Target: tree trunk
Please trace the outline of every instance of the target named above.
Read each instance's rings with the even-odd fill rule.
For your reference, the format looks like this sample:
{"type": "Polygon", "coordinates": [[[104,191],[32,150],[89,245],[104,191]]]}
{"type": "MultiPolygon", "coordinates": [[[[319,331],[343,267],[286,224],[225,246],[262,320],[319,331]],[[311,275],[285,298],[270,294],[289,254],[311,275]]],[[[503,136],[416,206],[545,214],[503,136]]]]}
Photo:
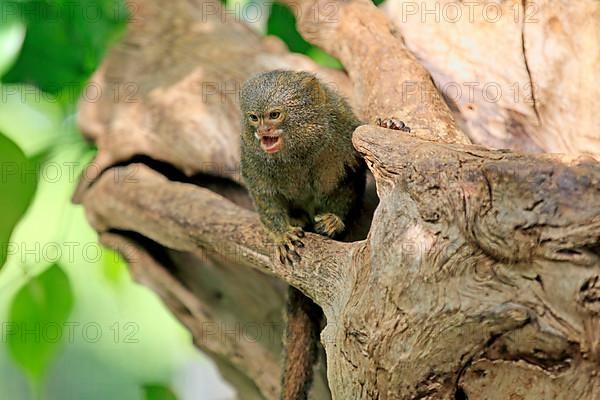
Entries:
{"type": "MultiPolygon", "coordinates": [[[[277,38],[263,38],[221,9],[220,1],[176,0],[167,7],[156,0],[139,2],[125,39],[111,51],[93,80],[109,93],[109,88],[136,88],[118,98],[104,95],[98,103],[81,103],[79,118],[83,133],[98,145],[99,153],[84,175],[75,196],[104,243],[124,253],[135,279],[157,292],[176,317],[192,332],[196,345],[214,359],[226,379],[238,390],[239,399],[278,399],[284,291],[287,284],[295,286],[321,306],[328,322],[320,335],[327,361],[321,360],[311,399],[600,399],[600,165],[596,159],[600,151],[598,95],[599,42],[590,40],[576,46],[568,39],[581,29],[598,37],[599,25],[591,23],[600,11],[599,2],[538,2],[541,22],[523,28],[524,21],[495,25],[489,21],[455,25],[404,21],[406,2],[398,0],[385,5],[387,16],[366,0],[288,0],[304,36],[342,60],[348,74],[322,68],[304,56],[289,53],[277,38]],[[364,124],[355,131],[352,141],[373,172],[361,219],[355,222],[350,242],[339,242],[308,233],[300,266],[292,269],[273,260],[273,247],[261,227],[240,179],[237,88],[251,74],[275,68],[310,70],[348,97],[361,118],[368,123],[379,117],[398,117],[411,127],[411,134],[364,124]],[[526,83],[540,85],[541,95],[529,104],[513,104],[509,100],[487,103],[481,91],[475,99],[451,98],[442,88],[466,70],[506,87],[513,79],[521,95],[526,83]],[[559,76],[595,71],[572,82],[557,82],[559,76]],[[458,45],[467,36],[479,60],[458,45]],[[553,47],[551,56],[536,40],[543,34],[553,47]],[[456,62],[445,65],[443,55],[456,47],[456,62]],[[489,39],[513,38],[490,48],[489,39]],[[566,154],[539,154],[555,150],[566,154]],[[493,150],[500,145],[513,150],[493,150]]],[[[523,20],[527,4],[507,1],[501,7],[518,6],[523,20]]]]}

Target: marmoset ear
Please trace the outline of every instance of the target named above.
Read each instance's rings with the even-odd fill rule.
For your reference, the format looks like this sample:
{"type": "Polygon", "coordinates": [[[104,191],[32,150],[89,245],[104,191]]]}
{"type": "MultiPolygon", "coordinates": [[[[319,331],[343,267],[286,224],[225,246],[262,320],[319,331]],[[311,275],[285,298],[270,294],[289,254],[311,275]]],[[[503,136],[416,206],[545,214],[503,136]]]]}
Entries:
{"type": "Polygon", "coordinates": [[[324,87],[314,75],[307,75],[301,79],[300,84],[306,94],[307,93],[311,104],[321,104],[325,103],[327,98],[327,94],[324,87]]]}

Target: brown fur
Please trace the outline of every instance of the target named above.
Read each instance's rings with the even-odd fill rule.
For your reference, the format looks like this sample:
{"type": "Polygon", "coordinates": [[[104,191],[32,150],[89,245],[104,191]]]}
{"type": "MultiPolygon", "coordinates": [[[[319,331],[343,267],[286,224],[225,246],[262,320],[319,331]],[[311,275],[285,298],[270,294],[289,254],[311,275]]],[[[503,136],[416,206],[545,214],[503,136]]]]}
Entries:
{"type": "Polygon", "coordinates": [[[283,370],[281,400],[306,400],[313,378],[313,367],[317,360],[318,356],[319,324],[322,317],[320,308],[295,288],[290,286],[288,292],[287,322],[285,336],[284,371],[283,370]]]}
{"type": "MultiPolygon", "coordinates": [[[[271,71],[252,78],[244,84],[241,94],[242,128],[241,146],[242,174],[265,229],[275,243],[279,261],[293,267],[300,259],[305,229],[330,237],[339,237],[344,231],[348,219],[358,207],[364,190],[366,166],[351,144],[352,132],[360,123],[345,100],[307,72],[271,71]],[[280,146],[278,151],[268,153],[265,149],[265,137],[270,140],[276,137],[280,146]]],[[[281,399],[286,400],[305,400],[312,381],[313,367],[317,359],[319,328],[322,312],[319,307],[295,288],[291,287],[288,292],[287,322],[281,399]]]]}

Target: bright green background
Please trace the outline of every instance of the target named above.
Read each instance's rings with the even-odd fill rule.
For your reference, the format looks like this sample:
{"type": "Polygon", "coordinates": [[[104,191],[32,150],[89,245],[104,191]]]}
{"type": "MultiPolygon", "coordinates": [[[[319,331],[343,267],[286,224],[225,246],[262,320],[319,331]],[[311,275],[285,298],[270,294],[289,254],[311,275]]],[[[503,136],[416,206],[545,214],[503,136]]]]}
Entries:
{"type": "MultiPolygon", "coordinates": [[[[70,199],[83,166],[93,158],[96,149],[84,140],[76,128],[77,98],[109,47],[124,33],[128,13],[121,0],[28,0],[12,1],[0,0],[0,324],[0,397],[12,400],[41,399],[63,400],[214,399],[213,394],[197,392],[198,380],[206,380],[205,387],[219,387],[217,379],[207,360],[192,347],[190,334],[175,321],[152,292],[132,282],[125,264],[117,254],[97,245],[97,235],[86,222],[82,207],[71,204],[70,199]],[[181,377],[191,377],[192,386],[181,377]]],[[[293,51],[307,54],[322,64],[339,68],[339,62],[321,50],[304,41],[294,27],[294,18],[287,8],[275,4],[270,15],[259,24],[259,29],[280,36],[293,51]]],[[[248,3],[232,0],[227,6],[243,5],[248,3]]],[[[259,1],[264,10],[270,8],[259,1]]]]}
{"type": "Polygon", "coordinates": [[[80,90],[100,62],[108,46],[124,32],[127,14],[120,2],[100,0],[56,1],[22,1],[17,3],[1,0],[0,5],[0,263],[0,335],[0,397],[12,400],[39,399],[73,400],[86,399],[174,399],[174,378],[191,365],[208,366],[207,362],[193,347],[188,333],[171,316],[152,292],[132,282],[123,261],[117,254],[99,246],[95,232],[87,224],[81,207],[72,205],[70,199],[82,168],[94,155],[95,149],[83,140],[75,126],[76,102],[80,90]],[[96,19],[86,18],[81,10],[102,10],[96,19]],[[67,14],[67,7],[72,7],[73,13],[67,14]]]}

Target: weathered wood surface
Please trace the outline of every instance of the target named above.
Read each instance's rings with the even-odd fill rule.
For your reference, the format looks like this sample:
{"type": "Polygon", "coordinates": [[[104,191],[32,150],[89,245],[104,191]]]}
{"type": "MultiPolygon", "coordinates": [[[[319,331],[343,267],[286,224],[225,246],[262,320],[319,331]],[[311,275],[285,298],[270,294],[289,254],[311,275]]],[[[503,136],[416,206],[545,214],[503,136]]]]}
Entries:
{"type": "Polygon", "coordinates": [[[508,0],[496,2],[479,1],[459,2],[452,0],[428,0],[416,2],[409,0],[389,0],[384,3],[383,8],[398,30],[406,45],[430,72],[437,85],[453,106],[457,120],[474,142],[498,148],[509,148],[530,152],[589,153],[600,154],[600,86],[597,79],[600,73],[600,2],[592,0],[568,1],[534,0],[508,0]]]}

